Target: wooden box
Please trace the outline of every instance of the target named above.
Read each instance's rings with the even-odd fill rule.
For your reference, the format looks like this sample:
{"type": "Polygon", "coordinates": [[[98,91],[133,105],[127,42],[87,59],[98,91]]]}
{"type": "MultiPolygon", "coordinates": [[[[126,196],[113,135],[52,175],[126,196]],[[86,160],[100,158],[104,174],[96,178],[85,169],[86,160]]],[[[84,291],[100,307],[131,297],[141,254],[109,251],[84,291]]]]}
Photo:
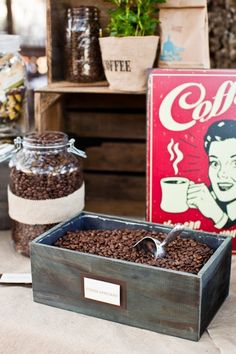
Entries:
{"type": "Polygon", "coordinates": [[[77,312],[133,326],[197,341],[208,325],[227,296],[229,290],[231,259],[231,238],[194,231],[185,231],[183,235],[207,244],[215,249],[214,254],[197,275],[138,264],[54,247],[54,242],[68,230],[109,229],[125,228],[154,230],[168,232],[170,228],[156,224],[83,212],[76,217],[53,228],[36,239],[31,244],[31,255],[33,290],[34,301],[60,308],[77,312]],[[104,296],[108,296],[107,300],[89,296],[88,291],[104,296]]]}
{"type": "Polygon", "coordinates": [[[56,88],[52,89],[49,85],[46,89],[36,91],[35,95],[36,129],[40,131],[49,130],[60,130],[65,132],[71,137],[76,138],[76,146],[86,151],[88,158],[83,160],[84,174],[86,189],[86,210],[98,213],[107,213],[120,216],[145,218],[146,160],[146,100],[145,95],[135,94],[130,95],[105,92],[104,88],[90,88],[79,88],[71,93],[67,89],[56,88]]]}

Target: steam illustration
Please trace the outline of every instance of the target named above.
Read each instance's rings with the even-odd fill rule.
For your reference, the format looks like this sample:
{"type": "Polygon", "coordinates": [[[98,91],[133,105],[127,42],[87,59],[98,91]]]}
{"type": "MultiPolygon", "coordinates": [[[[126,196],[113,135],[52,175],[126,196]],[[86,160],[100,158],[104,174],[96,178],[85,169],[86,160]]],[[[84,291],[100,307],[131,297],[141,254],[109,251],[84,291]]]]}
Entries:
{"type": "Polygon", "coordinates": [[[178,173],[178,166],[179,162],[183,160],[183,154],[179,148],[179,143],[175,143],[173,137],[167,147],[167,149],[170,155],[170,161],[174,161],[172,165],[176,176],[178,173]]]}

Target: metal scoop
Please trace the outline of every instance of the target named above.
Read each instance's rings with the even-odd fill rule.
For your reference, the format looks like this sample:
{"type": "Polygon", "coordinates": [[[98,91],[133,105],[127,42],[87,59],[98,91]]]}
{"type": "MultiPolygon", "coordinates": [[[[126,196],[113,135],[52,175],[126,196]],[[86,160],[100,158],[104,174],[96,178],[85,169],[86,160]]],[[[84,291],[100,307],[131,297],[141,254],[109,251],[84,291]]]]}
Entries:
{"type": "Polygon", "coordinates": [[[155,259],[165,257],[166,253],[165,247],[172,241],[176,239],[178,235],[180,235],[184,229],[184,225],[180,224],[176,224],[172,230],[168,233],[164,241],[162,242],[161,242],[156,239],[152,237],[147,236],[138,241],[133,247],[137,247],[137,249],[142,249],[146,252],[150,252],[154,255],[155,259]]]}

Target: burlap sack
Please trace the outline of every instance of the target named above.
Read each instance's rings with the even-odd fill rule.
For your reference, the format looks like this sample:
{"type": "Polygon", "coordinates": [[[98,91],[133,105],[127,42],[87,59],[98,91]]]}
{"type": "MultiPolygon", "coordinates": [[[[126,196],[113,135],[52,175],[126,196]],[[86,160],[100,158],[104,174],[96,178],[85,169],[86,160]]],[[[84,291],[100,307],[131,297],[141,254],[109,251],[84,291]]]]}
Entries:
{"type": "Polygon", "coordinates": [[[160,6],[161,36],[161,51],[159,59],[159,68],[210,68],[209,49],[208,27],[207,4],[207,0],[167,0],[166,3],[160,6]]]}
{"type": "Polygon", "coordinates": [[[142,91],[146,89],[147,77],[147,69],[152,68],[156,55],[159,39],[157,36],[146,36],[142,37],[139,36],[135,37],[107,37],[99,39],[100,43],[103,64],[106,77],[111,89],[126,91],[142,91]]]}

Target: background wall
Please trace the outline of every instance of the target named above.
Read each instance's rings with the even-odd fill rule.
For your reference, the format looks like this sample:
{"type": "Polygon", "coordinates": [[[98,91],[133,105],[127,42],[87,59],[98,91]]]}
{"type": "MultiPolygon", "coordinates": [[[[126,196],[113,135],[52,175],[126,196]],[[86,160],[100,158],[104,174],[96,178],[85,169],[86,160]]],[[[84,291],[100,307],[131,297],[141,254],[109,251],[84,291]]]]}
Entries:
{"type": "Polygon", "coordinates": [[[236,0],[208,0],[209,28],[209,38],[211,61],[211,68],[236,68],[236,0]]]}

